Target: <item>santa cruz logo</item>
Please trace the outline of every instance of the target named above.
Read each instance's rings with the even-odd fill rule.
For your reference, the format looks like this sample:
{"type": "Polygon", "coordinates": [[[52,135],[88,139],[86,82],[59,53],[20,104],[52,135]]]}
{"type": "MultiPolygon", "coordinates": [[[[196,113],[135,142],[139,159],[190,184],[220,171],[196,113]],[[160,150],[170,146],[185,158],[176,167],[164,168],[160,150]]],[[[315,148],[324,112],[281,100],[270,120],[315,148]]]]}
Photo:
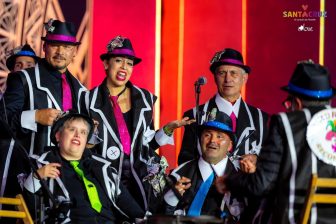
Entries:
{"type": "Polygon", "coordinates": [[[303,3],[298,9],[290,10],[286,10],[282,12],[282,16],[285,18],[290,18],[295,20],[293,21],[314,21],[318,18],[323,17],[327,17],[327,11],[323,11],[315,10],[310,9],[308,4],[304,5],[303,3]]]}
{"type": "Polygon", "coordinates": [[[319,159],[328,164],[336,166],[336,109],[325,109],[315,114],[311,120],[308,125],[306,137],[310,148],[319,159]]]}

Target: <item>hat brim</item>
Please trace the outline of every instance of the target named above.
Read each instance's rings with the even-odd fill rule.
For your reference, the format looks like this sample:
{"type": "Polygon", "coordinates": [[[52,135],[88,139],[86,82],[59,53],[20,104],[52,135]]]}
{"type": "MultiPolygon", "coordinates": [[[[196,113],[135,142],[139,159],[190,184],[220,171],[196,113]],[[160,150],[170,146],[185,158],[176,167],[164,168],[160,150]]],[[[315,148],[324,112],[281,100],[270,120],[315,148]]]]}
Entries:
{"type": "Polygon", "coordinates": [[[71,45],[79,45],[82,43],[80,42],[72,42],[60,40],[49,40],[45,37],[41,37],[41,41],[42,40],[48,43],[61,43],[71,45]]]}
{"type": "Polygon", "coordinates": [[[234,133],[230,131],[221,129],[213,126],[204,125],[200,125],[199,127],[198,125],[199,137],[205,129],[207,129],[219,131],[224,133],[228,135],[234,144],[236,140],[236,137],[234,133]]]}
{"type": "Polygon", "coordinates": [[[251,70],[251,68],[249,66],[243,65],[227,62],[216,62],[214,63],[210,66],[210,70],[214,75],[217,68],[218,67],[222,65],[231,65],[239,67],[243,69],[246,73],[250,74],[251,70]]]}
{"type": "Polygon", "coordinates": [[[119,57],[117,56],[126,57],[132,59],[134,64],[135,65],[139,64],[142,60],[142,59],[137,57],[125,54],[110,54],[107,53],[100,55],[100,58],[102,61],[110,59],[112,57],[119,57]]]}
{"type": "Polygon", "coordinates": [[[17,57],[19,57],[24,56],[33,58],[35,61],[35,63],[39,62],[37,61],[40,60],[40,57],[36,56],[24,55],[11,55],[6,61],[6,66],[11,72],[14,69],[15,61],[17,57]]]}
{"type": "Polygon", "coordinates": [[[73,113],[70,112],[57,120],[53,125],[51,129],[50,136],[51,142],[55,145],[59,144],[58,143],[56,139],[56,134],[59,130],[64,124],[65,122],[71,118],[77,117],[78,118],[82,118],[88,122],[90,126],[90,130],[88,135],[87,142],[90,139],[94,129],[94,124],[93,120],[89,117],[83,114],[73,113]]]}
{"type": "Polygon", "coordinates": [[[291,95],[298,96],[304,99],[316,100],[320,101],[332,99],[334,96],[335,98],[336,92],[336,88],[332,87],[332,92],[333,92],[331,96],[325,97],[318,97],[320,98],[310,96],[294,91],[287,86],[282,86],[284,87],[280,87],[280,89],[287,92],[291,94],[291,95]]]}

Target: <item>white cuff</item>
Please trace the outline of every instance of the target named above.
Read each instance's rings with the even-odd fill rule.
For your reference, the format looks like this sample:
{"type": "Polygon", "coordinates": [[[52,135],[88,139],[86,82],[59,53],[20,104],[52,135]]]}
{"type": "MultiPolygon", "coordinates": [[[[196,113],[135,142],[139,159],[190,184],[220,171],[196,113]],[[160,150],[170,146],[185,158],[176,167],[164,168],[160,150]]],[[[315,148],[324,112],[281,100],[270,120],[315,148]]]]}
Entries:
{"type": "Polygon", "coordinates": [[[35,114],[36,110],[26,110],[28,111],[23,111],[21,115],[21,126],[24,128],[31,130],[35,132],[37,132],[37,124],[35,120],[35,114]]]}
{"type": "Polygon", "coordinates": [[[155,139],[157,143],[161,146],[169,144],[170,145],[174,145],[174,139],[173,135],[169,136],[164,133],[163,128],[162,128],[158,130],[155,135],[155,139]]]}
{"type": "Polygon", "coordinates": [[[172,190],[169,190],[164,196],[164,200],[165,200],[168,205],[169,203],[169,205],[174,207],[177,206],[177,205],[179,201],[175,194],[172,190]]]}
{"type": "Polygon", "coordinates": [[[33,173],[31,173],[28,177],[24,183],[24,186],[29,192],[34,193],[38,191],[41,187],[40,181],[37,179],[33,177],[33,173]]]}

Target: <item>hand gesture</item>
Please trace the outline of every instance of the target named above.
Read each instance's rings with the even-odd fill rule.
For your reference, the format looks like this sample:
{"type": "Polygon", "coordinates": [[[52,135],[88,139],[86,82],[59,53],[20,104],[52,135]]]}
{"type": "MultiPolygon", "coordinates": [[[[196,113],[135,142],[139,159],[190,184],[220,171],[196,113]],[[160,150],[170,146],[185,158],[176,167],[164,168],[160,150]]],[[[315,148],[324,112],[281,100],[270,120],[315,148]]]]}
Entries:
{"type": "Polygon", "coordinates": [[[175,188],[178,193],[179,191],[179,193],[182,197],[183,195],[187,189],[189,189],[191,186],[191,181],[190,179],[186,177],[183,177],[177,181],[175,185],[175,188]]]}
{"type": "Polygon", "coordinates": [[[172,134],[176,128],[179,128],[186,125],[189,125],[195,122],[197,120],[193,119],[189,119],[189,117],[185,117],[180,120],[175,120],[170,122],[164,126],[164,130],[165,130],[170,133],[172,134]]]}
{"type": "Polygon", "coordinates": [[[48,164],[43,166],[37,170],[37,171],[39,175],[42,179],[47,178],[54,178],[54,179],[60,176],[60,172],[58,168],[61,167],[61,164],[57,163],[50,163],[48,164]]]}
{"type": "Polygon", "coordinates": [[[256,169],[257,156],[253,154],[248,154],[241,156],[242,158],[242,160],[240,160],[240,167],[243,172],[248,173],[253,173],[257,170],[256,169]]]}
{"type": "Polygon", "coordinates": [[[59,116],[61,115],[62,111],[56,109],[50,108],[46,108],[48,109],[41,109],[37,110],[35,114],[35,118],[36,122],[42,125],[49,126],[51,126],[58,117],[59,116]]]}

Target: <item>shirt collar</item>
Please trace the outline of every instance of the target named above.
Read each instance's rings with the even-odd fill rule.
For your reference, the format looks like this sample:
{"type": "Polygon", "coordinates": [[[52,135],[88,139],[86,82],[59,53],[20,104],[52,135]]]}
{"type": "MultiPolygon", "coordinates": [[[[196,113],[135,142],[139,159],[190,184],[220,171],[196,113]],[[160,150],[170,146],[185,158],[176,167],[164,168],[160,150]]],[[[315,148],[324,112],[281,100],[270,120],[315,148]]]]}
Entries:
{"type": "Polygon", "coordinates": [[[233,111],[235,115],[238,119],[239,110],[241,101],[241,96],[237,99],[235,103],[232,106],[232,103],[228,101],[219,95],[219,93],[217,93],[215,99],[216,104],[219,110],[220,111],[226,113],[229,117],[233,111]]]}
{"type": "MultiPolygon", "coordinates": [[[[46,68],[51,75],[59,79],[63,78],[61,77],[63,73],[62,73],[56,69],[51,66],[46,60],[47,59],[43,59],[41,63],[43,63],[46,68]]],[[[68,70],[67,69],[64,73],[66,74],[68,70]]]]}
{"type": "Polygon", "coordinates": [[[199,170],[200,170],[202,177],[203,181],[207,180],[210,175],[211,175],[214,169],[216,176],[223,176],[225,171],[228,159],[228,157],[226,157],[218,163],[216,165],[212,164],[211,163],[212,168],[211,168],[209,163],[205,161],[201,156],[198,161],[199,170]]]}

